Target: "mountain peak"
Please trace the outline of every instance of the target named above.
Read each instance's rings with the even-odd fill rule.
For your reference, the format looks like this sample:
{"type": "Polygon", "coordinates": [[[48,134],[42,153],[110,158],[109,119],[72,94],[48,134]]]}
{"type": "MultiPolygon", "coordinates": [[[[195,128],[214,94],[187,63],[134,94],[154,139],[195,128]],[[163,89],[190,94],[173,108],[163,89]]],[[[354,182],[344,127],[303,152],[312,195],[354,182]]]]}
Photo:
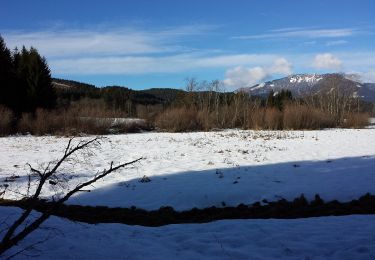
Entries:
{"type": "Polygon", "coordinates": [[[369,101],[375,101],[375,84],[369,83],[362,83],[359,76],[356,74],[343,74],[337,73],[321,74],[317,74],[295,74],[282,78],[257,84],[253,86],[239,89],[238,91],[245,92],[255,96],[266,96],[271,91],[278,92],[282,90],[282,89],[289,90],[297,97],[309,94],[314,94],[319,92],[329,84],[329,80],[335,78],[339,81],[339,84],[346,88],[350,88],[354,95],[359,96],[369,101]]]}
{"type": "Polygon", "coordinates": [[[292,75],[288,76],[290,84],[291,83],[300,83],[302,82],[314,84],[315,83],[324,78],[322,77],[324,76],[317,74],[294,74],[296,75],[292,75]]]}

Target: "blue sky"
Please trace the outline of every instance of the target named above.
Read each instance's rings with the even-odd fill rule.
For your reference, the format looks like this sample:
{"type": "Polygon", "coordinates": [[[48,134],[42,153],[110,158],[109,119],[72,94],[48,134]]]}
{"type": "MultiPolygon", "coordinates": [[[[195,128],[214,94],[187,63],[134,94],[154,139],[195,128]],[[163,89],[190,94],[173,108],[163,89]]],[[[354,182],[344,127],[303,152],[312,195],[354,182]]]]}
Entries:
{"type": "Polygon", "coordinates": [[[54,77],[77,80],[94,84],[98,86],[113,85],[121,85],[136,89],[155,87],[169,87],[180,88],[184,86],[184,80],[188,77],[195,77],[200,80],[220,79],[226,89],[230,90],[294,73],[310,73],[335,72],[358,73],[364,81],[375,81],[375,17],[372,12],[375,8],[375,1],[368,0],[356,1],[346,0],[316,1],[278,0],[247,1],[243,0],[221,1],[205,0],[173,1],[169,0],[105,1],[92,0],[76,1],[53,1],[41,0],[27,1],[3,0],[0,12],[0,32],[10,48],[23,45],[36,47],[48,60],[54,77]]]}

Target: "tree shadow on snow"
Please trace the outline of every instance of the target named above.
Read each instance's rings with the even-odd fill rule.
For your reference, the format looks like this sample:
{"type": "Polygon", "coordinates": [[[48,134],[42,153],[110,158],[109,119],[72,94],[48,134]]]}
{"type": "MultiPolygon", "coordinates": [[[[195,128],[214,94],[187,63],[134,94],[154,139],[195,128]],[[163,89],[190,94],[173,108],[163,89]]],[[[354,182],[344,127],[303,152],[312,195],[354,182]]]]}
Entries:
{"type": "Polygon", "coordinates": [[[170,206],[177,210],[196,208],[235,206],[242,203],[247,204],[258,202],[277,201],[281,199],[292,200],[302,194],[309,200],[313,199],[315,194],[319,194],[323,200],[330,200],[349,201],[358,198],[366,193],[375,193],[375,156],[360,156],[326,160],[322,161],[304,161],[259,165],[253,165],[197,171],[189,171],[163,175],[152,176],[142,179],[141,173],[139,178],[121,182],[79,194],[71,199],[67,204],[75,204],[95,206],[122,207],[135,207],[151,210],[158,209],[163,206],[170,206]]]}

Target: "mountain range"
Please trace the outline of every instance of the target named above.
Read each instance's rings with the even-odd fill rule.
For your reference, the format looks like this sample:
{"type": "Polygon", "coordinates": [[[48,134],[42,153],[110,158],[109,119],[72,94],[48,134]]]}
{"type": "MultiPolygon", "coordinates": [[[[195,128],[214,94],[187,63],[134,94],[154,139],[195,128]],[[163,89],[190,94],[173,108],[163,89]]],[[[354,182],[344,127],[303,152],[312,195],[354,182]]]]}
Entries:
{"type": "MultiPolygon", "coordinates": [[[[240,88],[234,92],[243,92],[248,93],[252,96],[266,97],[272,91],[276,93],[282,90],[290,90],[294,97],[300,97],[305,95],[329,93],[332,89],[337,88],[339,92],[356,97],[360,97],[363,101],[375,102],[375,83],[363,83],[356,74],[346,74],[332,73],[330,74],[295,74],[286,77],[265,82],[249,87],[240,88]]],[[[100,98],[106,95],[111,95],[127,97],[136,103],[145,104],[164,104],[173,102],[178,96],[183,95],[185,91],[178,89],[158,88],[142,90],[133,90],[125,87],[111,86],[101,88],[88,84],[70,80],[57,79],[53,78],[53,84],[58,96],[63,99],[76,100],[84,97],[95,98],[100,98]]]]}
{"type": "Polygon", "coordinates": [[[250,94],[253,96],[267,96],[272,90],[275,94],[283,89],[292,91],[293,96],[300,97],[304,95],[308,95],[321,93],[324,94],[330,92],[334,88],[338,88],[340,92],[344,92],[354,97],[359,97],[366,101],[375,102],[375,83],[365,83],[361,81],[359,76],[355,74],[346,74],[333,73],[329,74],[295,74],[282,78],[257,84],[251,87],[246,87],[238,89],[237,92],[245,92],[250,94]]]}

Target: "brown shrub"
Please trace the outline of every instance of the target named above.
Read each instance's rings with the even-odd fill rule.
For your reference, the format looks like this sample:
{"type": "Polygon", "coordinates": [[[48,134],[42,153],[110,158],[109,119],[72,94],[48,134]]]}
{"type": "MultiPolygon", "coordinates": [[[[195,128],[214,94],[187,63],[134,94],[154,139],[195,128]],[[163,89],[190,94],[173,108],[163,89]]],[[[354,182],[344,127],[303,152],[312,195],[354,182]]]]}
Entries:
{"type": "Polygon", "coordinates": [[[250,112],[246,127],[246,128],[251,129],[259,130],[260,129],[264,129],[264,119],[265,109],[260,108],[250,112]]]}
{"type": "Polygon", "coordinates": [[[369,125],[369,114],[365,113],[358,113],[355,112],[347,114],[347,115],[343,123],[343,127],[348,128],[363,128],[369,125]]]}
{"type": "Polygon", "coordinates": [[[32,133],[33,125],[33,115],[30,113],[23,113],[21,117],[18,121],[17,126],[17,132],[22,133],[32,133]]]}
{"type": "Polygon", "coordinates": [[[17,130],[21,133],[29,133],[35,135],[55,134],[60,135],[74,135],[79,133],[94,134],[103,134],[107,133],[111,124],[100,119],[87,119],[82,118],[75,114],[71,111],[50,111],[42,109],[37,109],[36,114],[26,113],[23,114],[18,122],[17,130]]]}
{"type": "Polygon", "coordinates": [[[264,122],[263,129],[274,130],[278,130],[282,129],[282,127],[283,113],[279,110],[275,108],[267,108],[266,110],[265,108],[264,118],[264,122]]]}
{"type": "Polygon", "coordinates": [[[212,121],[211,114],[207,109],[205,109],[197,112],[197,120],[201,126],[203,130],[207,130],[206,131],[210,129],[215,128],[214,122],[212,121]]]}
{"type": "Polygon", "coordinates": [[[108,108],[103,100],[99,100],[86,98],[81,100],[73,102],[72,103],[68,110],[76,115],[79,115],[80,117],[97,118],[119,118],[128,117],[129,115],[125,112],[119,110],[108,108]]]}
{"type": "Polygon", "coordinates": [[[1,106],[0,107],[0,136],[2,136],[9,135],[12,131],[12,125],[14,118],[13,112],[9,109],[7,107],[1,106]]]}
{"type": "Polygon", "coordinates": [[[203,130],[202,126],[198,120],[198,113],[196,109],[192,108],[180,107],[182,108],[174,108],[168,109],[159,115],[156,119],[155,123],[158,128],[169,131],[176,132],[192,131],[199,130],[203,130]]]}
{"type": "Polygon", "coordinates": [[[284,108],[283,115],[283,129],[295,130],[302,129],[319,129],[333,127],[335,126],[335,122],[333,118],[327,113],[315,108],[311,108],[305,105],[297,104],[289,104],[284,108]]]}
{"type": "Polygon", "coordinates": [[[249,118],[246,120],[247,124],[243,126],[248,129],[263,130],[263,129],[272,130],[277,130],[282,129],[282,119],[283,117],[282,112],[275,108],[259,108],[254,110],[249,113],[249,118]]]}

